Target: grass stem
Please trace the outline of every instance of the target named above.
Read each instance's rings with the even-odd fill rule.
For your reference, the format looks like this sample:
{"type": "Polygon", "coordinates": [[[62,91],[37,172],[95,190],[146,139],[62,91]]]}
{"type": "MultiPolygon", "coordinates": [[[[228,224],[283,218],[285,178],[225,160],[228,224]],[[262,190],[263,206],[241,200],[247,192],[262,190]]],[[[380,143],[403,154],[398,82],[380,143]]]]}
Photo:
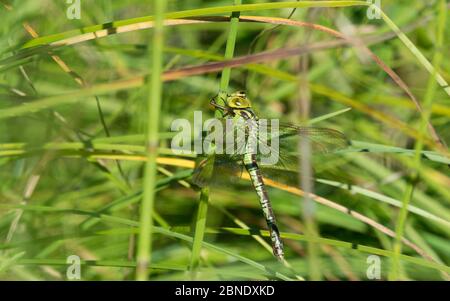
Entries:
{"type": "MultiPolygon", "coordinates": [[[[193,244],[190,267],[191,273],[191,278],[195,279],[195,270],[198,266],[202,242],[204,235],[208,205],[209,195],[209,187],[205,187],[201,189],[199,206],[197,215],[196,226],[193,240],[193,244]]],[[[234,54],[237,32],[237,27],[239,20],[239,13],[233,12],[230,20],[230,24],[224,59],[231,59],[234,54]]],[[[230,79],[231,68],[224,68],[221,77],[218,101],[221,105],[222,98],[226,96],[230,79]]],[[[216,110],[215,114],[216,118],[222,117],[220,112],[216,110]]],[[[241,5],[241,0],[235,0],[233,5],[241,5]]],[[[214,145],[209,146],[214,148],[214,145]]]]}
{"type": "Polygon", "coordinates": [[[166,1],[154,1],[155,21],[155,26],[153,36],[152,47],[150,51],[151,67],[152,73],[148,83],[147,122],[147,128],[146,137],[147,143],[146,147],[147,155],[147,160],[145,165],[143,189],[143,197],[140,212],[140,229],[137,252],[137,257],[136,280],[148,280],[148,267],[151,262],[152,240],[152,230],[153,220],[152,213],[154,205],[156,176],[158,148],[159,141],[158,136],[158,129],[161,105],[162,85],[162,80],[161,76],[162,72],[164,37],[164,28],[163,23],[166,1]]]}
{"type": "Polygon", "coordinates": [[[422,112],[419,128],[419,136],[415,144],[415,154],[413,164],[413,170],[410,176],[410,182],[405,190],[401,209],[399,215],[398,222],[396,226],[396,232],[395,241],[393,249],[394,253],[390,278],[393,280],[398,280],[400,275],[400,259],[402,240],[408,214],[408,207],[414,195],[414,189],[419,179],[419,174],[422,163],[421,161],[422,157],[421,154],[424,147],[424,136],[426,132],[426,128],[431,116],[433,102],[436,92],[437,83],[435,78],[439,71],[439,66],[442,60],[442,51],[441,51],[444,39],[447,9],[446,8],[446,1],[442,0],[437,3],[439,12],[437,24],[435,52],[433,58],[433,66],[432,73],[428,81],[427,88],[423,104],[423,114],[422,112]]]}

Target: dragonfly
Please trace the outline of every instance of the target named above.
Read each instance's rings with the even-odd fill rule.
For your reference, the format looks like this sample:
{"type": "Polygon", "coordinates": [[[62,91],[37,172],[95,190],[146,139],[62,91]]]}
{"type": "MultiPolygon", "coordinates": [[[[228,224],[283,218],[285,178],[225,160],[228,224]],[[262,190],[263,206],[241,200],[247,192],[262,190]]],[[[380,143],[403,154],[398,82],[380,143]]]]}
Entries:
{"type": "MultiPolygon", "coordinates": [[[[213,107],[221,112],[223,117],[221,122],[238,126],[232,128],[233,139],[238,140],[229,147],[221,148],[221,152],[210,154],[200,159],[194,171],[192,180],[198,187],[204,187],[211,184],[214,177],[228,175],[232,177],[246,170],[258,197],[261,208],[270,234],[270,238],[274,256],[280,261],[284,261],[284,250],[282,241],[265,183],[264,178],[279,179],[280,177],[291,182],[295,179],[299,168],[299,161],[298,148],[303,138],[308,141],[312,154],[321,154],[334,152],[350,145],[349,141],[343,133],[330,128],[299,126],[291,124],[283,124],[261,123],[262,119],[254,112],[251,102],[244,91],[240,91],[221,97],[221,103],[218,102],[218,95],[209,102],[213,107]],[[243,135],[236,135],[236,129],[243,135]],[[275,161],[266,159],[276,157],[275,161]],[[272,129],[276,127],[276,132],[272,129]]],[[[222,138],[223,142],[228,138],[222,138]]],[[[228,135],[230,131],[225,131],[228,135]]],[[[296,184],[300,183],[295,180],[296,184]]]]}

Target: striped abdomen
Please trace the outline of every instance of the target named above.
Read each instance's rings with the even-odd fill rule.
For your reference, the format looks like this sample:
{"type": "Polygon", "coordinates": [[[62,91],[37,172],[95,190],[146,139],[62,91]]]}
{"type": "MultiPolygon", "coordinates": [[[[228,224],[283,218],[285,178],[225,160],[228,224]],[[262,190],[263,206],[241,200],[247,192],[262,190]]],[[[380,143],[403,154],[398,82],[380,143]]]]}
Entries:
{"type": "Polygon", "coordinates": [[[248,128],[248,137],[246,147],[246,151],[244,155],[243,162],[251,178],[255,190],[258,196],[265,219],[269,228],[273,251],[275,256],[280,260],[284,259],[283,247],[279,231],[276,223],[275,218],[266,189],[262,175],[257,163],[256,151],[258,127],[256,119],[248,120],[251,124],[248,128]]]}

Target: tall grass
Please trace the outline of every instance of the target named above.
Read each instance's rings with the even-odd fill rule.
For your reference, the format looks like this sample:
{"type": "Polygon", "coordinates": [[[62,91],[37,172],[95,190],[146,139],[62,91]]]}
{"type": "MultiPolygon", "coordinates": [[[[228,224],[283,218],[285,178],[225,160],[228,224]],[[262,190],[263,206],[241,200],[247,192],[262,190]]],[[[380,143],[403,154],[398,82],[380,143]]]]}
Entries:
{"type": "Polygon", "coordinates": [[[394,246],[394,257],[392,267],[392,277],[395,281],[399,279],[400,262],[399,257],[402,247],[401,240],[404,234],[404,229],[408,211],[407,209],[412,199],[415,186],[418,184],[419,178],[419,174],[422,164],[422,158],[421,153],[424,147],[423,137],[426,131],[426,127],[429,122],[431,115],[431,110],[436,92],[436,83],[435,78],[439,73],[439,67],[442,61],[443,55],[440,50],[443,44],[447,13],[446,2],[441,0],[437,4],[439,13],[437,23],[435,51],[433,58],[433,65],[437,67],[432,69],[432,73],[427,85],[427,89],[424,97],[423,106],[423,111],[419,125],[419,132],[421,135],[414,145],[415,152],[413,164],[413,169],[409,179],[410,181],[404,193],[403,201],[397,225],[396,226],[396,238],[394,246]]]}
{"type": "MultiPolygon", "coordinates": [[[[205,228],[210,190],[208,186],[201,188],[199,206],[198,210],[192,251],[191,264],[192,278],[195,278],[195,270],[199,262],[201,244],[203,240],[205,228]]],[[[239,16],[239,12],[234,12],[230,20],[230,24],[226,46],[224,58],[229,60],[233,57],[238,29],[239,16]]],[[[226,97],[231,74],[231,68],[224,68],[222,72],[218,96],[219,102],[226,97]]],[[[241,5],[241,0],[234,0],[234,5],[241,5]]],[[[217,118],[221,118],[219,110],[215,114],[217,118]]],[[[223,102],[218,104],[224,105],[223,102]]],[[[214,145],[210,145],[210,147],[214,147],[214,145]]]]}
{"type": "Polygon", "coordinates": [[[165,1],[154,1],[155,25],[151,47],[149,47],[149,51],[151,59],[151,79],[148,83],[148,92],[147,109],[148,113],[146,137],[146,146],[147,160],[145,165],[142,202],[140,208],[140,230],[137,248],[137,257],[136,280],[146,280],[148,277],[148,266],[151,262],[153,230],[152,232],[154,203],[156,193],[155,188],[157,169],[157,164],[156,160],[158,155],[159,137],[159,125],[161,108],[162,88],[162,68],[163,62],[164,32],[164,27],[163,23],[165,7],[166,5],[165,1]]]}
{"type": "Polygon", "coordinates": [[[449,64],[444,55],[448,45],[448,4],[440,0],[434,6],[420,1],[382,1],[381,19],[370,20],[366,18],[367,1],[223,1],[216,3],[209,1],[154,2],[153,10],[141,1],[82,3],[82,20],[68,20],[65,16],[66,4],[50,1],[38,18],[39,4],[32,1],[3,1],[0,34],[0,279],[49,280],[66,279],[66,257],[74,254],[81,257],[82,279],[136,279],[169,280],[192,279],[321,279],[368,280],[368,255],[378,255],[381,261],[381,279],[449,280],[450,171],[448,150],[450,111],[448,98],[449,64]],[[277,264],[267,243],[268,232],[251,184],[245,174],[231,184],[195,191],[189,182],[196,159],[194,154],[174,156],[170,149],[171,121],[178,118],[192,119],[192,111],[201,110],[208,118],[214,115],[207,104],[214,95],[242,89],[244,82],[258,116],[339,129],[352,140],[351,148],[312,160],[315,177],[311,200],[316,206],[314,221],[320,236],[307,235],[307,221],[299,217],[298,204],[305,192],[281,179],[267,179],[268,190],[286,248],[286,265],[277,264]],[[299,121],[294,106],[298,98],[298,57],[308,55],[310,63],[306,76],[311,96],[311,119],[299,121]],[[253,39],[263,30],[278,25],[255,42],[255,53],[247,54],[253,39]],[[305,7],[316,17],[306,23],[305,7]],[[312,28],[308,41],[300,28],[312,28]],[[308,244],[316,246],[316,253],[308,252],[308,244]],[[297,11],[290,20],[286,18],[294,7],[297,11]],[[320,275],[313,274],[315,265],[320,265],[320,275]]]}

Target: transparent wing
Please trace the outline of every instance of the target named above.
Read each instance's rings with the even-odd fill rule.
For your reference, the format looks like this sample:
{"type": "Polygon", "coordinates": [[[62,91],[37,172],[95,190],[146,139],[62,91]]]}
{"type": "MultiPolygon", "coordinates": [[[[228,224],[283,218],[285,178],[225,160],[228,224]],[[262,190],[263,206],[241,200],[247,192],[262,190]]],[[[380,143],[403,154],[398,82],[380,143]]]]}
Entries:
{"type": "Polygon", "coordinates": [[[309,144],[310,150],[310,163],[313,169],[332,158],[326,156],[348,147],[351,144],[344,134],[336,130],[328,128],[310,127],[305,127],[288,124],[283,124],[273,127],[273,124],[267,126],[268,135],[266,146],[266,150],[261,152],[258,156],[258,160],[261,171],[264,177],[283,183],[297,186],[299,183],[299,174],[301,159],[304,155],[305,147],[309,144]],[[268,160],[268,156],[271,156],[272,160],[268,160]]]}
{"type": "Polygon", "coordinates": [[[236,183],[242,174],[244,167],[242,160],[245,146],[245,142],[247,138],[244,128],[233,126],[235,121],[231,119],[216,120],[212,125],[211,131],[203,137],[203,145],[208,145],[213,144],[215,148],[208,150],[215,154],[213,157],[207,153],[198,157],[196,167],[193,173],[192,182],[199,187],[209,186],[224,185],[231,183],[236,183]]]}
{"type": "Polygon", "coordinates": [[[350,143],[343,133],[330,128],[304,127],[287,124],[283,124],[277,125],[269,124],[265,130],[261,125],[260,141],[258,159],[261,165],[275,165],[281,168],[290,170],[294,169],[298,169],[299,163],[299,158],[301,157],[305,147],[309,144],[311,157],[315,157],[326,154],[329,154],[348,147],[350,143]],[[267,160],[271,156],[276,160],[267,160]]]}
{"type": "Polygon", "coordinates": [[[275,139],[279,139],[280,143],[280,152],[298,152],[299,145],[302,141],[308,141],[314,155],[330,153],[346,148],[351,144],[344,134],[336,130],[328,128],[312,127],[305,127],[288,124],[280,124],[277,131],[271,123],[267,127],[269,136],[271,140],[275,139]]]}
{"type": "Polygon", "coordinates": [[[211,186],[215,186],[219,185],[222,186],[229,184],[235,184],[241,176],[244,169],[240,156],[220,155],[214,155],[214,157],[210,156],[201,156],[197,161],[196,167],[194,170],[192,178],[192,182],[199,187],[211,186]]]}
{"type": "MultiPolygon", "coordinates": [[[[305,127],[288,124],[278,124],[268,123],[259,127],[257,154],[257,161],[264,177],[288,184],[298,184],[298,173],[300,166],[300,159],[303,153],[302,148],[306,145],[310,145],[311,164],[314,166],[321,160],[321,155],[332,153],[349,146],[350,142],[341,132],[329,128],[309,127],[305,127]]],[[[219,154],[216,154],[214,160],[206,158],[201,159],[194,173],[193,182],[197,185],[202,187],[207,184],[220,183],[220,182],[229,183],[240,176],[244,168],[242,161],[245,142],[248,137],[248,133],[245,129],[234,129],[235,133],[241,134],[235,136],[235,143],[231,146],[225,143],[219,154]]],[[[229,139],[223,136],[222,141],[229,139]]],[[[231,133],[224,130],[224,134],[231,133]]]]}

